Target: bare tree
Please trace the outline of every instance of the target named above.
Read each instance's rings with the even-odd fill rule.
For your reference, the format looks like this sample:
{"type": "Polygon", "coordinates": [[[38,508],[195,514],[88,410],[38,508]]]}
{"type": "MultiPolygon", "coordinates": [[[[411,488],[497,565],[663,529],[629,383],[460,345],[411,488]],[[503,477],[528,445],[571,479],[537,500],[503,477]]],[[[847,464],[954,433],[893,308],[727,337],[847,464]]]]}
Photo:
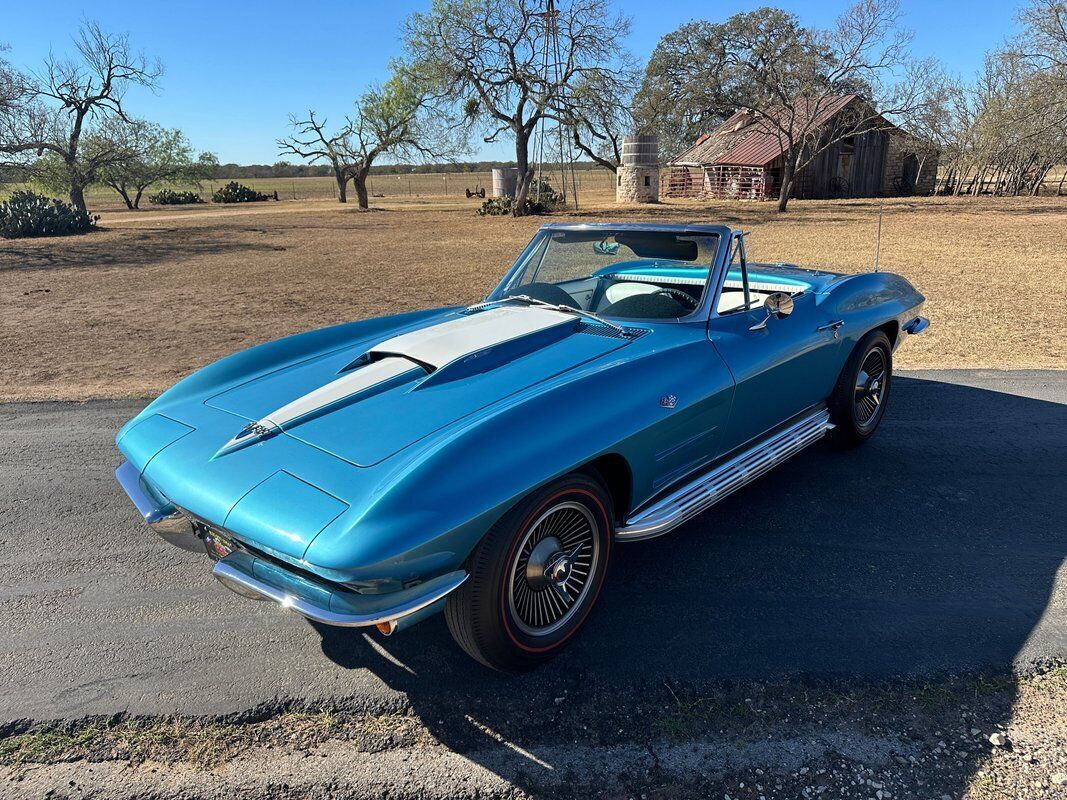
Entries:
{"type": "MultiPolygon", "coordinates": [[[[0,114],[4,114],[13,110],[16,104],[24,95],[26,91],[26,80],[6,59],[0,56],[0,114]]],[[[9,49],[6,44],[0,43],[0,54],[9,49]]]]}
{"type": "Polygon", "coordinates": [[[557,109],[567,87],[597,73],[612,72],[622,52],[620,43],[629,30],[629,19],[613,11],[608,0],[564,0],[555,6],[540,0],[435,0],[430,12],[413,14],[406,22],[406,49],[441,104],[453,107],[467,127],[481,130],[485,142],[493,142],[506,133],[513,138],[519,176],[514,214],[522,215],[534,174],[530,159],[530,141],[542,119],[562,119],[557,109]],[[549,28],[553,25],[558,32],[558,48],[546,53],[549,28]]]}
{"type": "Polygon", "coordinates": [[[9,48],[6,44],[0,43],[0,167],[13,167],[20,175],[31,159],[33,153],[18,153],[5,151],[2,144],[8,140],[10,132],[16,128],[16,121],[23,117],[29,93],[29,83],[27,77],[9,63],[1,54],[9,48]]]}
{"type": "Polygon", "coordinates": [[[282,154],[291,153],[314,162],[327,161],[335,174],[339,202],[347,202],[347,182],[353,180],[359,208],[369,209],[368,180],[373,163],[382,158],[441,157],[457,145],[447,132],[433,131],[427,121],[425,98],[417,74],[401,63],[393,63],[393,75],[384,85],[372,88],[358,100],[354,116],[346,118],[344,125],[334,133],[327,133],[326,119],[318,120],[311,110],[305,120],[290,118],[297,131],[295,135],[278,141],[282,154]]]}
{"type": "Polygon", "coordinates": [[[633,114],[633,101],[640,81],[637,69],[627,68],[616,71],[597,71],[580,77],[572,88],[563,94],[558,104],[558,113],[570,131],[574,148],[599,165],[615,173],[621,163],[621,143],[624,136],[637,132],[633,114]]]}
{"type": "Polygon", "coordinates": [[[1067,2],[1063,0],[1031,0],[1020,13],[1017,19],[1025,28],[1014,44],[1015,51],[1045,70],[1058,72],[1061,79],[1067,78],[1067,2]]]}
{"type": "Polygon", "coordinates": [[[890,119],[906,114],[925,102],[926,74],[933,69],[933,63],[912,60],[908,51],[910,34],[900,26],[901,14],[896,0],[860,0],[845,11],[828,30],[804,28],[796,16],[771,7],[736,15],[722,24],[692,22],[665,38],[671,41],[659,49],[650,62],[644,84],[664,84],[660,94],[707,108],[704,117],[722,118],[739,109],[746,109],[752,123],[764,134],[778,139],[784,156],[777,210],[786,211],[795,175],[827,149],[847,137],[890,128],[890,119]],[[844,114],[829,114],[847,94],[860,94],[864,101],[852,103],[844,114]]]}
{"type": "Polygon", "coordinates": [[[324,118],[318,120],[314,111],[309,110],[305,119],[290,114],[290,126],[295,129],[295,134],[277,141],[280,155],[293,154],[310,162],[325,161],[329,163],[333,171],[337,189],[337,196],[340,203],[347,203],[347,185],[351,177],[349,157],[353,124],[349,119],[344,126],[332,134],[327,131],[328,121],[324,118]]]}
{"type": "Polygon", "coordinates": [[[116,146],[94,147],[91,154],[81,152],[82,139],[94,124],[98,125],[113,117],[129,122],[123,103],[125,92],[131,84],[154,88],[163,69],[158,61],[152,61],[132,49],[127,35],[114,35],[103,32],[95,22],[84,24],[75,42],[76,58],[58,59],[50,55],[39,73],[32,74],[21,100],[0,118],[0,154],[51,153],[62,163],[67,173],[70,202],[78,209],[85,210],[84,189],[98,177],[101,170],[128,157],[129,153],[122,138],[111,140],[116,146]]]}
{"type": "MultiPolygon", "coordinates": [[[[1067,161],[1067,4],[1062,0],[1031,0],[1019,14],[1020,32],[988,55],[972,82],[952,81],[942,125],[938,126],[944,133],[943,163],[947,170],[941,191],[957,195],[990,193],[996,195],[1039,194],[1052,167],[1067,161]]],[[[1062,177],[1055,191],[1062,193],[1064,184],[1062,177]]]]}

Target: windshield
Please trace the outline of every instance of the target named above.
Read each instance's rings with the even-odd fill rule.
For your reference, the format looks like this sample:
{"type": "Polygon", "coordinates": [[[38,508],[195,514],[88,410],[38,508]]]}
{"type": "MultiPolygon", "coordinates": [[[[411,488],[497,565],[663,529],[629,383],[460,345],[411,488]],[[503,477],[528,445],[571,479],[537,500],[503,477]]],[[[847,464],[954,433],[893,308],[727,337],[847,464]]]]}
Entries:
{"type": "Polygon", "coordinates": [[[495,300],[521,295],[554,305],[565,305],[602,316],[623,319],[675,319],[688,316],[702,304],[718,242],[718,235],[646,231],[597,229],[577,231],[560,230],[540,232],[509,276],[488,299],[495,300]]]}

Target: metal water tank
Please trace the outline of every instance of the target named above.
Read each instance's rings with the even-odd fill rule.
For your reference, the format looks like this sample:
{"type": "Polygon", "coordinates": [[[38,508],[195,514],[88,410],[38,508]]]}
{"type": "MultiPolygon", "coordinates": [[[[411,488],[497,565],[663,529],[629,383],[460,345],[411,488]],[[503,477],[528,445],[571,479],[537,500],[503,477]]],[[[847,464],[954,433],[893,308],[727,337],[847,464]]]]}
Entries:
{"type": "Polygon", "coordinates": [[[654,135],[637,135],[624,137],[621,144],[621,164],[629,166],[647,166],[658,165],[659,161],[658,154],[658,137],[654,135]]]}
{"type": "Polygon", "coordinates": [[[514,197],[517,190],[518,168],[494,168],[492,171],[492,196],[497,198],[504,197],[514,197]]]}

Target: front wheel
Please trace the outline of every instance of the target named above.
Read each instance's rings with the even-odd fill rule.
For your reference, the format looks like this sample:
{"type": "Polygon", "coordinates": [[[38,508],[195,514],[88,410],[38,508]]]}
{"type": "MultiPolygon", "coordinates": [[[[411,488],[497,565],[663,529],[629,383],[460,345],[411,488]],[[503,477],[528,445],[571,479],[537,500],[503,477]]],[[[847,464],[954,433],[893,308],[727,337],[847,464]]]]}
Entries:
{"type": "Polygon", "coordinates": [[[455,640],[468,654],[489,667],[512,672],[526,671],[555,656],[586,620],[597,598],[607,570],[613,535],[610,498],[602,485],[587,474],[573,473],[533,492],[494,525],[472,553],[468,563],[470,578],[447,598],[445,618],[455,640]]]}
{"type": "Polygon", "coordinates": [[[886,334],[880,330],[870,331],[856,346],[843,369],[830,401],[831,418],[835,425],[833,437],[839,444],[854,445],[864,442],[873,435],[883,418],[888,401],[892,378],[892,346],[886,334]]]}

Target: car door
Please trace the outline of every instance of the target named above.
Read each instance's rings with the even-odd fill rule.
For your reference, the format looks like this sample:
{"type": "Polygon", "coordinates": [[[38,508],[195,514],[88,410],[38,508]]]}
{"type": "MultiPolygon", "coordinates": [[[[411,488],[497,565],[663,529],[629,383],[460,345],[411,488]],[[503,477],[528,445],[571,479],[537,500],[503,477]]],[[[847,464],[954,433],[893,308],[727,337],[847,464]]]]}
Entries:
{"type": "MultiPolygon", "coordinates": [[[[721,314],[713,311],[708,324],[709,338],[730,369],[736,384],[729,424],[720,445],[724,453],[769,430],[829,396],[840,370],[839,341],[831,321],[825,318],[816,301],[817,297],[811,290],[793,296],[793,310],[787,317],[770,318],[764,327],[758,325],[768,317],[762,305],[750,310],[738,310],[721,314]]],[[[747,281],[747,269],[743,274],[747,281]]]]}

